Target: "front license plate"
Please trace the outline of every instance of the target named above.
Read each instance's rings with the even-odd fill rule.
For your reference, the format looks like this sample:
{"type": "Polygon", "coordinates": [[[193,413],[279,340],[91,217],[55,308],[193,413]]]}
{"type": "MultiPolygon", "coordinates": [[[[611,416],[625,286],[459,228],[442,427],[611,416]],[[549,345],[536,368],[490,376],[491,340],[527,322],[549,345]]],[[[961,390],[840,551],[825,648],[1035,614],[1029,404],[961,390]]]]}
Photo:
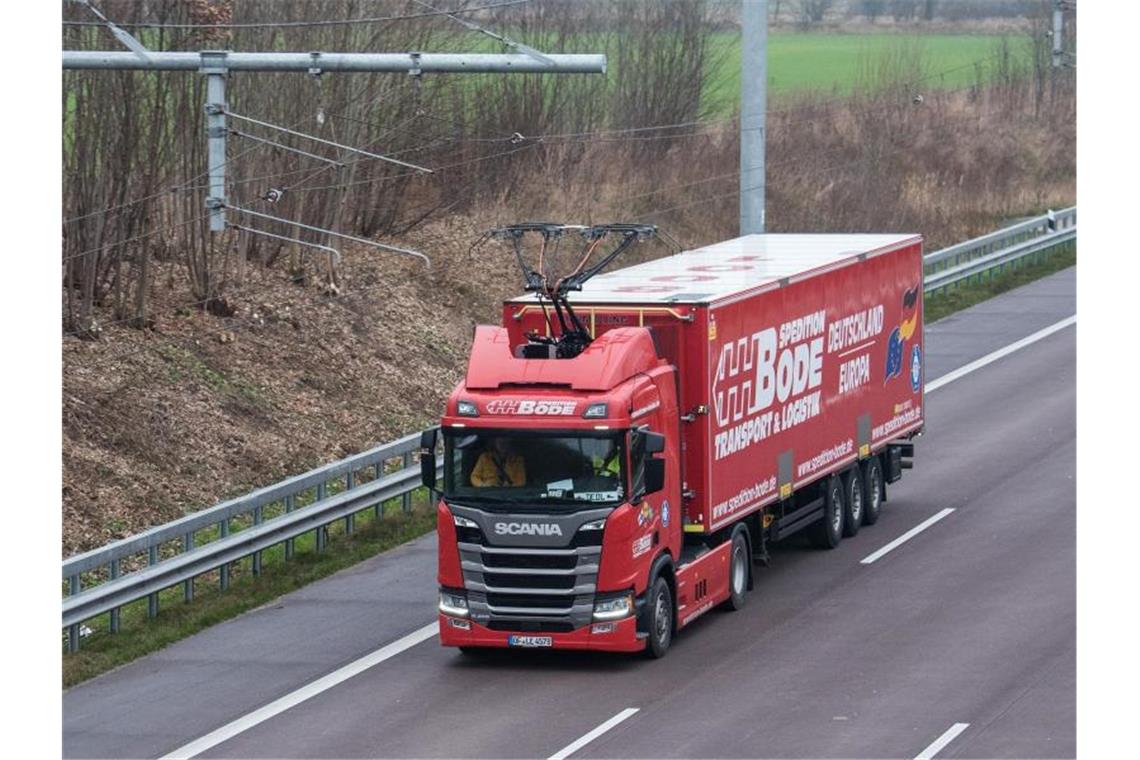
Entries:
{"type": "Polygon", "coordinates": [[[529,636],[511,635],[508,640],[508,645],[514,647],[534,648],[553,647],[553,642],[552,637],[546,636],[529,636]]]}

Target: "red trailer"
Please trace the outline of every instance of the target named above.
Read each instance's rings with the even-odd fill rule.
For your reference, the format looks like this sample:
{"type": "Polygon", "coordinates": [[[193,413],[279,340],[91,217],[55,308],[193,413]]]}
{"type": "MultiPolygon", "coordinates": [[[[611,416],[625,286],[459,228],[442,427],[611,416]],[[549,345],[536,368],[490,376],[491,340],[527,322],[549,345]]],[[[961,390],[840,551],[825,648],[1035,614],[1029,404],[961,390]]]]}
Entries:
{"type": "MultiPolygon", "coordinates": [[[[550,290],[531,283],[538,293],[505,303],[502,327],[477,327],[467,375],[451,395],[441,427],[444,443],[444,486],[439,508],[440,633],[443,644],[466,648],[514,646],[665,652],[675,632],[715,605],[738,609],[752,585],[753,564],[767,561],[767,545],[805,529],[817,545],[828,548],[877,520],[887,488],[912,463],[913,439],[923,428],[921,237],[899,235],[767,235],[743,237],[563,285],[564,300],[551,319],[550,290]]],[[[425,466],[425,482],[434,488],[436,472],[425,466]]]]}

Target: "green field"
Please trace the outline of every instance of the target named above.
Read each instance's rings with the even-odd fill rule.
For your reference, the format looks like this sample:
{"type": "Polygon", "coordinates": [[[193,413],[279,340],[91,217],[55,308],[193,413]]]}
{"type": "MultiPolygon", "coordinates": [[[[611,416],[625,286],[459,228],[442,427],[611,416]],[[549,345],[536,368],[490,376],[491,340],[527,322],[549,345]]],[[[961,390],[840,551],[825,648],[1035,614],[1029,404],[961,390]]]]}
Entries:
{"type": "MultiPolygon", "coordinates": [[[[903,61],[911,72],[916,72],[921,85],[928,88],[956,88],[975,83],[979,66],[984,80],[990,75],[1002,38],[989,35],[922,35],[880,34],[858,35],[814,33],[775,33],[769,35],[768,56],[769,99],[807,91],[842,94],[850,91],[866,72],[884,61],[903,61]]],[[[713,47],[719,66],[711,77],[706,97],[707,108],[715,115],[731,115],[739,101],[741,59],[740,36],[734,33],[717,34],[713,47]]],[[[1011,57],[1019,65],[1029,64],[1030,54],[1027,39],[1016,37],[1007,39],[1011,57]]]]}

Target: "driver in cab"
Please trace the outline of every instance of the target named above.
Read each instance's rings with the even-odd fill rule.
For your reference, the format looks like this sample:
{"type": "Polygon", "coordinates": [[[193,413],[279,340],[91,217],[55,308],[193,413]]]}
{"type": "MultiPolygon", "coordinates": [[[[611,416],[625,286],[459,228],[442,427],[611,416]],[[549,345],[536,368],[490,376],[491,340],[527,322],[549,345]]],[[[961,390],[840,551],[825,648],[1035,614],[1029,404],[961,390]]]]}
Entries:
{"type": "Polygon", "coordinates": [[[526,482],[526,469],[523,457],[512,449],[509,441],[504,438],[491,438],[488,442],[488,447],[479,457],[470,475],[471,485],[477,487],[490,487],[523,486],[526,482]]]}

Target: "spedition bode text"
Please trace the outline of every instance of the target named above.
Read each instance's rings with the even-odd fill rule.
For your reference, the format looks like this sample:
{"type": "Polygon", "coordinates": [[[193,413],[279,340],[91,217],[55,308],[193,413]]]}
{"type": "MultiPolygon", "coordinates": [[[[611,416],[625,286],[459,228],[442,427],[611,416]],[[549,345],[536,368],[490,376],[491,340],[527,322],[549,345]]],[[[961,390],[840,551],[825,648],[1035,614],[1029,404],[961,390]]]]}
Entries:
{"type": "Polygon", "coordinates": [[[715,436],[715,456],[718,460],[742,450],[770,436],[811,419],[822,412],[821,390],[826,313],[820,310],[783,323],[777,328],[767,328],[722,345],[712,391],[717,427],[722,429],[715,436]]]}

